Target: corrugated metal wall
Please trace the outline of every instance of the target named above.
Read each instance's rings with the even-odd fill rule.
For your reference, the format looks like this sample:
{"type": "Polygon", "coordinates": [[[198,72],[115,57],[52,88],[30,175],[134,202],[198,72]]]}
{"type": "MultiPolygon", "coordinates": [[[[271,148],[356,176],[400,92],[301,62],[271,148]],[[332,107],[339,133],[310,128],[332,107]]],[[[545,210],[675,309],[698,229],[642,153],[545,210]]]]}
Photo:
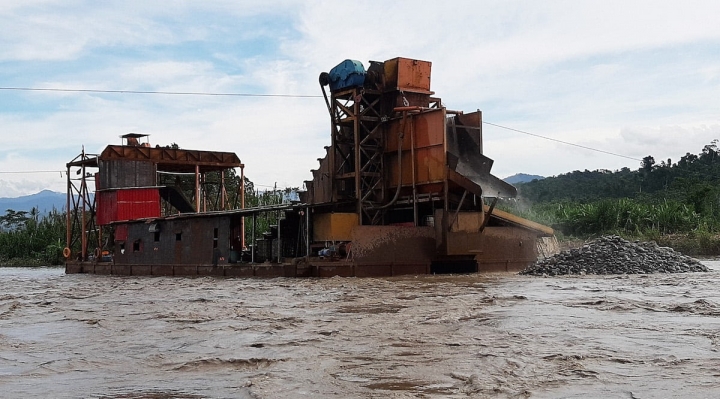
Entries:
{"type": "Polygon", "coordinates": [[[96,193],[96,200],[97,204],[96,209],[96,218],[98,225],[106,225],[117,220],[117,203],[116,199],[117,193],[116,191],[100,191],[96,193]]]}
{"type": "Polygon", "coordinates": [[[117,220],[131,220],[149,217],[160,217],[160,201],[159,190],[155,188],[145,188],[143,189],[135,189],[121,190],[117,191],[117,220]]]}
{"type": "Polygon", "coordinates": [[[159,190],[156,188],[139,188],[137,189],[130,189],[106,191],[101,191],[97,193],[97,221],[99,225],[105,225],[115,221],[132,220],[136,219],[160,216],[160,201],[159,190]]]}

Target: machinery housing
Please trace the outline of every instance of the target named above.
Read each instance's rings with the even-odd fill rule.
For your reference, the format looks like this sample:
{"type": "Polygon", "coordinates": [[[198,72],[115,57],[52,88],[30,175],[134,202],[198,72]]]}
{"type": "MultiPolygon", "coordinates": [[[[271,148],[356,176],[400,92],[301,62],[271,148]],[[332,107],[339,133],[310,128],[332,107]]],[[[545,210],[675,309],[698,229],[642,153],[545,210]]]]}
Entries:
{"type": "Polygon", "coordinates": [[[498,199],[516,197],[516,189],[490,173],[494,161],[483,154],[482,113],[448,110],[430,88],[431,62],[396,57],[383,62],[370,61],[367,71],[360,61],[346,60],[319,77],[329,116],[331,140],[298,201],[253,208],[244,207],[244,187],[228,195],[224,179],[228,170],[245,167],[234,153],[151,147],[140,134],[123,135],[123,146],[109,146],[98,156],[83,153],[68,164],[68,205],[67,272],[136,275],[305,276],[384,276],[414,274],[520,270],[538,258],[538,241],[554,237],[552,229],[495,208],[498,199]],[[195,183],[190,200],[176,184],[160,183],[163,175],[192,177],[195,183]],[[257,219],[271,215],[275,221],[268,232],[256,231],[257,219]],[[88,191],[88,179],[95,179],[95,196],[88,191]],[[216,189],[207,189],[211,172],[215,178],[216,189]],[[72,181],[70,169],[76,169],[81,178],[72,181]]]}

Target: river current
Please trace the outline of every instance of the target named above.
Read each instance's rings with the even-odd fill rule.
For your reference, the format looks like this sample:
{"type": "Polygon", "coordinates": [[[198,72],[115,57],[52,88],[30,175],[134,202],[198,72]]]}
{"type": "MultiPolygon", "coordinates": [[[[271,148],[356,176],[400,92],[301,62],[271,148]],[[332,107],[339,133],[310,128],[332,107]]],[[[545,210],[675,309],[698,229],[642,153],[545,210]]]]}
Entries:
{"type": "Polygon", "coordinates": [[[0,396],[10,398],[393,398],[682,398],[720,397],[720,261],[706,261],[711,273],[598,276],[539,277],[498,274],[383,278],[277,279],[235,279],[66,275],[60,268],[0,268],[0,396]]]}

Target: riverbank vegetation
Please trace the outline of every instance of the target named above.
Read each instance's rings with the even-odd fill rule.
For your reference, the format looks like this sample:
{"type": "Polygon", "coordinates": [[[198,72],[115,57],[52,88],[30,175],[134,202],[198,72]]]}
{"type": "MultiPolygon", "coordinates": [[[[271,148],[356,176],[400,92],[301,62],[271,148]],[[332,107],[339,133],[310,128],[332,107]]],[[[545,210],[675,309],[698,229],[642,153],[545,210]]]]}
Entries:
{"type": "Polygon", "coordinates": [[[629,239],[653,240],[689,254],[700,255],[720,255],[720,157],[716,140],[706,145],[698,155],[688,153],[675,163],[670,159],[657,164],[652,156],[645,157],[636,171],[626,168],[616,171],[601,170],[591,171],[577,171],[531,182],[518,184],[519,198],[514,201],[506,201],[503,205],[504,209],[553,227],[561,237],[589,238],[607,234],[616,234],[629,239]]]}
{"type": "Polygon", "coordinates": [[[7,210],[4,216],[0,216],[0,265],[7,266],[22,266],[59,265],[62,261],[62,251],[65,245],[66,224],[64,213],[54,209],[47,214],[41,216],[37,208],[33,208],[30,212],[22,211],[7,210]]]}

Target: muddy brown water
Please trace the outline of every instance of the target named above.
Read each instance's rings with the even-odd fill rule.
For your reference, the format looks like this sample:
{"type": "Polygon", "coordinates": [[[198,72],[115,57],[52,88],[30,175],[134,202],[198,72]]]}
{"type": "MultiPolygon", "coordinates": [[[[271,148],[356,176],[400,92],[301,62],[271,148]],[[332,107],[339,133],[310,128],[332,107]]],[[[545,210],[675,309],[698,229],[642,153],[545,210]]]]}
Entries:
{"type": "Polygon", "coordinates": [[[0,396],[16,398],[462,398],[586,398],[720,397],[720,261],[707,261],[713,272],[664,275],[533,277],[508,274],[406,277],[382,279],[337,278],[323,279],[251,279],[119,277],[64,274],[62,269],[0,268],[0,396]]]}

